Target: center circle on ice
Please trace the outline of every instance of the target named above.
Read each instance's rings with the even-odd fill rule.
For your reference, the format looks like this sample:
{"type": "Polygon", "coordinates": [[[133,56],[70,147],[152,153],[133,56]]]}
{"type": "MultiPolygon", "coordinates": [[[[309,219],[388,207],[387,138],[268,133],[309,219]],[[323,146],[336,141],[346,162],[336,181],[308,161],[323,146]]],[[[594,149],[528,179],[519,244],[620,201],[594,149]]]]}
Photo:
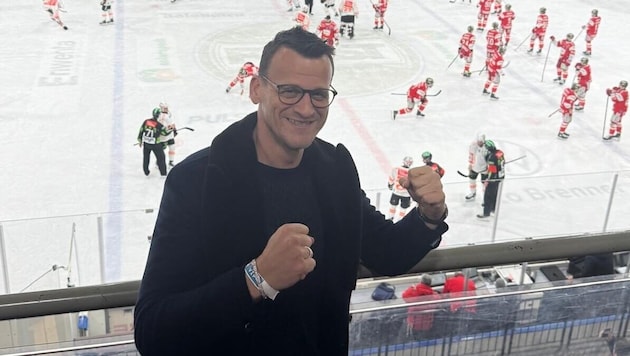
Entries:
{"type": "MultiPolygon", "coordinates": [[[[405,44],[394,40],[385,33],[371,30],[358,32],[354,39],[342,38],[336,50],[333,85],[342,96],[349,96],[386,91],[406,91],[409,81],[424,71],[424,59],[405,44]]],[[[226,84],[235,76],[239,68],[247,61],[251,61],[258,65],[263,46],[273,38],[278,29],[270,29],[266,26],[254,27],[243,26],[226,32],[209,34],[199,42],[195,50],[197,63],[206,73],[226,84]]]]}

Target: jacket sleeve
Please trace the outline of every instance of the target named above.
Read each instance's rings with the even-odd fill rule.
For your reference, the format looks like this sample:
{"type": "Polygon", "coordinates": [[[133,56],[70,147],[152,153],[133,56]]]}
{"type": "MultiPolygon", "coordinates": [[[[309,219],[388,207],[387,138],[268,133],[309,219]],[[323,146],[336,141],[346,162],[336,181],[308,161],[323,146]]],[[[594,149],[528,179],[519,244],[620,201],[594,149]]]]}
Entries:
{"type": "Polygon", "coordinates": [[[207,345],[215,343],[227,334],[234,334],[235,329],[241,329],[253,312],[253,304],[247,288],[243,268],[239,267],[211,274],[205,248],[211,238],[216,242],[217,236],[206,236],[202,209],[205,163],[197,163],[198,167],[190,169],[190,163],[184,161],[174,168],[168,175],[150,249],[135,311],[135,340],[137,348],[142,354],[159,355],[186,354],[185,350],[199,348],[200,343],[207,345]]]}

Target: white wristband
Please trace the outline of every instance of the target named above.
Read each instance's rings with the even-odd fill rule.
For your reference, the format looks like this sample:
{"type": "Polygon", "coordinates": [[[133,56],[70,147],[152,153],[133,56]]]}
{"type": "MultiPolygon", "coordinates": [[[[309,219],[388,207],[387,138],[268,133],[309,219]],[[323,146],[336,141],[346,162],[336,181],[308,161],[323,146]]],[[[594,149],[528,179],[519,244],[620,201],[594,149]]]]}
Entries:
{"type": "Polygon", "coordinates": [[[265,296],[274,301],[276,297],[279,293],[279,291],[275,289],[268,284],[268,282],[263,279],[262,284],[261,282],[261,287],[264,292],[265,296]]]}
{"type": "Polygon", "coordinates": [[[260,293],[264,299],[268,299],[275,300],[275,299],[279,292],[268,284],[264,279],[258,272],[255,258],[251,262],[246,265],[244,269],[245,273],[248,278],[260,293]]]}

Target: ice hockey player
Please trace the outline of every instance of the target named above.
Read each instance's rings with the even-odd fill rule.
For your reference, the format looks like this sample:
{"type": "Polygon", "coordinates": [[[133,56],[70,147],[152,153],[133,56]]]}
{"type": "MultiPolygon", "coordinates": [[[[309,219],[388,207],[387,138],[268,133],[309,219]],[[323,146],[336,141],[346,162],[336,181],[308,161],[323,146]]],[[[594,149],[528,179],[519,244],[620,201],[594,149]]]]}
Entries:
{"type": "Polygon", "coordinates": [[[413,85],[408,89],[407,94],[407,106],[398,110],[392,111],[392,118],[395,120],[398,114],[402,115],[411,112],[419,102],[419,105],[416,113],[417,117],[425,117],[423,111],[426,107],[428,103],[428,99],[426,97],[428,89],[432,87],[434,83],[433,79],[429,77],[423,81],[413,85]]]}
{"type": "Polygon", "coordinates": [[[487,179],[487,164],[485,158],[487,154],[487,150],[485,146],[486,136],[482,132],[476,135],[476,140],[471,143],[469,147],[468,160],[469,194],[464,197],[468,201],[475,199],[477,187],[477,178],[479,175],[481,183],[487,179]]]}
{"type": "Polygon", "coordinates": [[[473,49],[476,39],[473,30],[474,30],[473,26],[468,26],[467,31],[462,35],[460,39],[458,51],[459,55],[464,61],[464,69],[462,75],[465,77],[470,77],[471,75],[470,69],[473,57],[473,49]]]}
{"type": "Polygon", "coordinates": [[[316,31],[320,38],[330,46],[334,48],[339,44],[339,30],[335,22],[332,20],[330,15],[327,15],[320,23],[316,31]]]}
{"type": "Polygon", "coordinates": [[[494,11],[491,13],[494,14],[500,15],[502,12],[502,0],[494,0],[494,11]]]}
{"type": "Polygon", "coordinates": [[[339,17],[339,13],[336,6],[335,1],[336,0],[321,0],[321,1],[325,8],[326,14],[330,16],[331,17],[336,16],[334,17],[339,17]]]}
{"type": "Polygon", "coordinates": [[[400,220],[405,216],[410,205],[410,200],[409,191],[400,185],[399,180],[404,177],[408,177],[408,171],[413,163],[413,158],[408,156],[404,157],[402,166],[392,168],[389,178],[388,179],[388,187],[392,192],[390,199],[390,207],[386,218],[396,221],[400,220]]]}
{"type": "Polygon", "coordinates": [[[151,118],[144,120],[140,128],[137,138],[138,144],[143,150],[143,171],[146,176],[150,175],[149,164],[151,151],[154,153],[161,176],[166,176],[167,172],[164,151],[163,142],[160,141],[160,136],[164,137],[168,134],[165,127],[158,121],[161,114],[161,109],[157,107],[153,109],[151,118]]]}
{"type": "Polygon", "coordinates": [[[294,10],[298,10],[302,8],[302,7],[299,0],[287,0],[289,7],[287,11],[290,12],[294,10]]]}
{"type": "Polygon", "coordinates": [[[498,87],[500,83],[500,79],[503,74],[502,70],[504,62],[503,54],[505,53],[505,47],[501,47],[492,57],[487,64],[488,77],[484,85],[484,90],[483,88],[482,94],[490,94],[491,99],[497,100],[500,98],[496,94],[498,87]],[[489,92],[490,85],[492,87],[489,92]]]}
{"type": "Polygon", "coordinates": [[[432,168],[436,173],[440,175],[440,177],[444,177],[445,171],[438,163],[432,161],[432,156],[431,152],[427,151],[426,151],[422,153],[422,157],[424,164],[432,168]]]}
{"type": "Polygon", "coordinates": [[[628,109],[628,93],[627,89],[628,83],[626,80],[621,80],[618,86],[612,88],[606,89],[606,93],[613,102],[612,113],[611,120],[610,118],[609,134],[602,139],[609,140],[613,138],[619,139],[622,131],[622,120],[628,109]]]}
{"type": "Polygon", "coordinates": [[[550,36],[551,42],[555,45],[560,48],[560,54],[556,65],[557,77],[554,81],[561,85],[565,83],[568,76],[568,70],[571,64],[573,57],[575,53],[575,45],[573,41],[574,36],[572,33],[568,33],[565,39],[557,41],[554,35],[550,36]]]}
{"type": "Polygon", "coordinates": [[[566,129],[572,120],[574,105],[577,99],[577,95],[576,91],[578,88],[578,83],[574,83],[569,87],[565,88],[562,95],[559,110],[562,115],[562,122],[557,137],[563,139],[568,139],[569,135],[566,131],[566,129]]]}
{"type": "Polygon", "coordinates": [[[382,30],[383,28],[385,19],[384,18],[388,5],[388,0],[378,0],[378,2],[377,3],[373,3],[372,5],[375,11],[374,18],[374,28],[375,30],[379,29],[382,30]]]}
{"type": "Polygon", "coordinates": [[[591,12],[591,17],[586,25],[581,28],[586,28],[586,34],[585,38],[586,46],[586,50],[582,53],[585,55],[592,55],[592,40],[596,37],[601,20],[601,18],[598,14],[598,10],[594,8],[591,12]]]}
{"type": "Polygon", "coordinates": [[[300,12],[297,12],[294,18],[295,26],[300,27],[305,31],[309,31],[310,23],[310,18],[308,13],[308,9],[305,5],[300,12]]]}
{"type": "Polygon", "coordinates": [[[342,0],[339,7],[339,11],[341,15],[340,20],[340,35],[342,36],[347,35],[351,39],[355,36],[355,21],[357,17],[358,19],[359,11],[357,5],[357,0],[342,0]]]}
{"type": "Polygon", "coordinates": [[[161,113],[158,120],[165,128],[166,135],[159,138],[160,142],[166,143],[168,150],[168,158],[169,166],[172,167],[174,166],[175,149],[175,136],[177,136],[177,130],[167,103],[161,102],[159,106],[161,113]]]}
{"type": "Polygon", "coordinates": [[[236,77],[229,83],[228,88],[227,86],[224,92],[229,93],[232,88],[239,82],[241,90],[240,93],[242,96],[244,92],[244,81],[245,79],[254,75],[258,73],[258,67],[251,62],[245,62],[238,72],[236,77]]]}
{"type": "Polygon", "coordinates": [[[483,214],[478,214],[477,217],[481,219],[489,217],[491,213],[495,212],[497,197],[498,199],[498,187],[505,177],[505,159],[503,151],[497,148],[494,142],[490,140],[486,140],[484,144],[487,150],[487,153],[485,158],[488,168],[486,180],[484,181],[485,189],[484,193],[483,214]]]}
{"type": "Polygon", "coordinates": [[[57,0],[43,0],[43,4],[44,10],[48,13],[49,13],[51,20],[55,21],[55,22],[65,30],[68,30],[68,27],[61,21],[60,17],[60,13],[61,3],[57,0]]]}
{"type": "Polygon", "coordinates": [[[112,6],[113,0],[101,0],[100,5],[101,5],[102,15],[103,20],[100,23],[101,25],[110,24],[114,22],[112,6]]]}
{"type": "Polygon", "coordinates": [[[487,66],[489,62],[502,45],[502,38],[501,33],[499,30],[499,25],[496,21],[492,23],[492,28],[487,32],[486,36],[487,46],[486,45],[487,51],[486,64],[487,66]]]}
{"type": "Polygon", "coordinates": [[[498,16],[499,21],[500,21],[502,40],[504,46],[507,46],[511,38],[512,23],[515,18],[515,14],[510,4],[505,4],[505,11],[501,12],[498,16]]]}
{"type": "Polygon", "coordinates": [[[478,18],[477,31],[482,32],[483,32],[486,26],[487,22],[491,9],[493,1],[494,0],[479,0],[479,3],[476,5],[479,9],[478,18]]]}
{"type": "Polygon", "coordinates": [[[586,57],[582,57],[580,62],[576,63],[575,67],[576,71],[576,81],[578,85],[577,96],[578,97],[575,109],[579,111],[584,109],[585,105],[585,97],[586,93],[589,89],[592,78],[591,75],[591,67],[589,63],[589,59],[586,57]]]}
{"type": "Polygon", "coordinates": [[[528,53],[532,53],[535,45],[535,41],[538,40],[538,49],[537,54],[541,54],[541,52],[544,46],[544,41],[549,21],[548,16],[546,13],[546,8],[542,6],[539,10],[539,14],[537,17],[536,24],[532,30],[532,34],[530,38],[528,53]]]}

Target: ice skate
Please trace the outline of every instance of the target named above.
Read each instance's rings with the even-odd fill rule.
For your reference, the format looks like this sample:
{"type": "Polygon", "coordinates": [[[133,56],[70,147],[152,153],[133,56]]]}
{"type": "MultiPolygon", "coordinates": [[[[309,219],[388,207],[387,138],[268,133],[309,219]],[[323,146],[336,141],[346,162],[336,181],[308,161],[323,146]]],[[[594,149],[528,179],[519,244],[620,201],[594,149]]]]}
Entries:
{"type": "Polygon", "coordinates": [[[557,136],[558,138],[565,139],[565,140],[569,138],[569,135],[567,133],[563,132],[559,132],[557,136]]]}
{"type": "Polygon", "coordinates": [[[476,196],[476,192],[473,192],[469,193],[469,194],[465,196],[465,198],[467,201],[474,200],[476,196]]]}
{"type": "Polygon", "coordinates": [[[491,99],[495,100],[499,100],[499,98],[500,97],[496,96],[493,92],[490,96],[491,99]]]}

